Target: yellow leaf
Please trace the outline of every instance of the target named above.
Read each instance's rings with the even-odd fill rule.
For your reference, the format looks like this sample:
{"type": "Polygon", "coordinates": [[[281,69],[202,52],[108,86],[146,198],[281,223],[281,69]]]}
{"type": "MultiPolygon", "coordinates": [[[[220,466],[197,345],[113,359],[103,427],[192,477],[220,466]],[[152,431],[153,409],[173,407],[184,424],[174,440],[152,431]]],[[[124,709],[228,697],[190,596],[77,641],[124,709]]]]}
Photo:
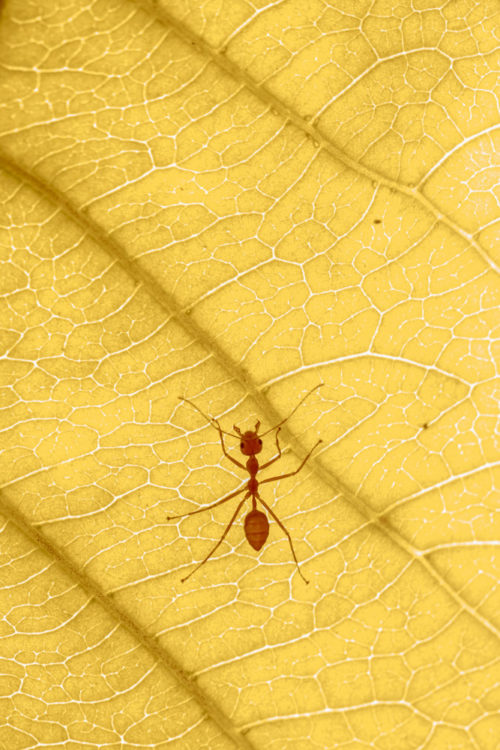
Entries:
{"type": "MultiPolygon", "coordinates": [[[[499,569],[498,313],[500,288],[496,272],[498,212],[497,5],[493,0],[439,4],[295,1],[250,4],[243,2],[93,3],[5,0],[0,18],[1,309],[0,314],[1,498],[0,749],[195,748],[494,750],[500,735],[498,679],[499,569]],[[257,479],[293,473],[320,437],[323,441],[299,473],[260,486],[260,496],[287,528],[308,586],[299,575],[287,537],[269,512],[270,535],[260,552],[250,548],[242,528],[251,500],[205,565],[192,573],[217,543],[244,495],[197,514],[176,519],[237,491],[249,477],[223,455],[217,431],[183,396],[233,434],[260,426],[261,435],[279,423],[321,382],[281,427],[282,457],[257,479]]],[[[263,463],[276,455],[275,432],[264,435],[263,463]]],[[[229,455],[242,461],[238,439],[225,435],[229,455]]]]}

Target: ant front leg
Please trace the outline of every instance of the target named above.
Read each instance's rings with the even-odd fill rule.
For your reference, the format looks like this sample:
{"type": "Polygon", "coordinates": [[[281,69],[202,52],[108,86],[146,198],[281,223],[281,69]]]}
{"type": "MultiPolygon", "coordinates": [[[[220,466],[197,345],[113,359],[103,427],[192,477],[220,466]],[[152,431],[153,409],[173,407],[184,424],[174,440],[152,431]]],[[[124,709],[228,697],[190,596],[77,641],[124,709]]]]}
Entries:
{"type": "Polygon", "coordinates": [[[260,481],[259,484],[268,483],[268,482],[280,480],[288,477],[293,476],[300,472],[300,471],[310,457],[312,453],[319,444],[323,442],[320,438],[303,460],[299,466],[295,471],[287,473],[283,475],[268,478],[260,481]]]}
{"type": "Polygon", "coordinates": [[[220,440],[222,449],[225,456],[234,464],[245,471],[247,470],[245,465],[238,461],[229,454],[226,450],[223,437],[223,433],[218,420],[214,419],[212,420],[216,425],[219,432],[220,440]]]}
{"type": "Polygon", "coordinates": [[[276,446],[279,454],[264,464],[260,466],[260,470],[262,470],[268,467],[278,460],[282,455],[281,447],[280,446],[278,437],[281,427],[277,427],[276,438],[276,446]]]}

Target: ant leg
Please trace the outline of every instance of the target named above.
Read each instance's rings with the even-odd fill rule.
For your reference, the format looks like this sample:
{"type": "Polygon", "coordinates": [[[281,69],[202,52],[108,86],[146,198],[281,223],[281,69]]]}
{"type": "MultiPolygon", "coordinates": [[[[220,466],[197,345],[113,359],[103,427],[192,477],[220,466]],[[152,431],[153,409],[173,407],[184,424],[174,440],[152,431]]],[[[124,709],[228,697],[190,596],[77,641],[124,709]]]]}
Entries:
{"type": "Polygon", "coordinates": [[[304,576],[301,571],[294,549],[292,540],[290,535],[288,531],[284,525],[273,511],[268,504],[263,501],[259,494],[257,495],[258,499],[267,510],[272,518],[275,520],[287,537],[289,542],[293,557],[296,563],[298,571],[300,575],[307,585],[309,582],[304,576]]]}
{"type": "Polygon", "coordinates": [[[269,461],[259,467],[259,470],[262,470],[266,468],[272,464],[280,458],[281,458],[282,453],[278,438],[278,433],[280,432],[281,428],[282,427],[278,427],[277,429],[276,436],[276,446],[278,451],[278,455],[273,458],[269,461]]]}
{"type": "Polygon", "coordinates": [[[303,460],[299,467],[294,471],[283,475],[272,477],[259,481],[259,484],[268,483],[268,482],[280,480],[288,477],[296,475],[303,467],[315,449],[322,441],[320,438],[303,460]]]}
{"type": "Polygon", "coordinates": [[[223,503],[236,496],[242,492],[246,489],[246,483],[244,485],[234,492],[215,502],[209,505],[188,513],[171,516],[167,516],[165,520],[172,520],[188,516],[194,515],[207,510],[215,507],[223,503]]]}
{"type": "Polygon", "coordinates": [[[245,465],[238,461],[229,454],[226,449],[223,438],[223,433],[218,421],[215,419],[213,419],[216,425],[219,432],[220,440],[223,452],[226,457],[234,464],[245,471],[247,470],[245,465]]]}
{"type": "Polygon", "coordinates": [[[244,470],[247,468],[227,453],[223,439],[223,432],[217,419],[210,416],[206,414],[193,402],[183,397],[178,397],[180,401],[184,401],[187,403],[197,411],[204,417],[206,421],[217,429],[219,433],[221,444],[224,455],[236,465],[244,470]]]}
{"type": "Polygon", "coordinates": [[[248,492],[238,505],[235,511],[224,532],[221,537],[217,543],[208,554],[188,575],[181,579],[181,582],[184,582],[204,564],[213,554],[220,545],[226,536],[229,531],[239,512],[242,506],[246,500],[250,495],[248,492]]]}

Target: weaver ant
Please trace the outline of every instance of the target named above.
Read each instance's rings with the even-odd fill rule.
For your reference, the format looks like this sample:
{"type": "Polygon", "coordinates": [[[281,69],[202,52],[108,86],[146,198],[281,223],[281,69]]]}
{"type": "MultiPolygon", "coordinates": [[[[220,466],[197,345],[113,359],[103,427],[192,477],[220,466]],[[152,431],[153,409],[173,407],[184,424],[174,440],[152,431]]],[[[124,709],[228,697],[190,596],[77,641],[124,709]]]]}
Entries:
{"type": "Polygon", "coordinates": [[[280,480],[295,475],[302,469],[314,450],[323,440],[318,440],[295,471],[261,480],[257,480],[257,472],[275,463],[282,455],[278,437],[281,427],[295,412],[308,396],[324,384],[320,383],[307,393],[287,417],[264,433],[259,435],[260,420],[255,423],[255,428],[242,433],[238,426],[232,426],[237,435],[222,430],[218,420],[205,414],[201,409],[188,399],[181,397],[179,399],[188,403],[218,430],[223,453],[232,463],[249,473],[249,480],[237,490],[209,505],[189,513],[172,516],[168,516],[167,521],[197,514],[222,504],[242,493],[246,490],[246,494],[238,505],[225,530],[217,543],[206,556],[181,582],[185,581],[209,559],[220,545],[228,533],[245,501],[252,497],[252,509],[245,518],[244,530],[247,541],[256,550],[260,550],[268,538],[269,530],[269,523],[265,514],[256,508],[257,499],[264,507],[286,535],[299,573],[305,582],[309,583],[302,573],[297,559],[290,534],[284,525],[270,507],[261,497],[258,490],[259,484],[280,480]],[[262,437],[275,430],[278,454],[260,467],[256,455],[261,452],[263,445],[262,437]],[[238,461],[227,452],[224,442],[223,434],[240,439],[240,449],[242,454],[249,457],[245,464],[238,461]]]}

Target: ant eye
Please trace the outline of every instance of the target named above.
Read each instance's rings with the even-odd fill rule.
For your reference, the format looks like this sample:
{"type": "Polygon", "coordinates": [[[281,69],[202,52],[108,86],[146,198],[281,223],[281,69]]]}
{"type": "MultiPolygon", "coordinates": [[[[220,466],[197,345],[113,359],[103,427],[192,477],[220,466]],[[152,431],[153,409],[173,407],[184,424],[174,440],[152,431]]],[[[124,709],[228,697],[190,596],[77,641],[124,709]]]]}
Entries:
{"type": "Polygon", "coordinates": [[[241,450],[244,446],[244,444],[242,441],[240,444],[240,445],[241,450]]]}
{"type": "Polygon", "coordinates": [[[262,441],[260,438],[258,441],[260,445],[262,445],[262,441]]]}

